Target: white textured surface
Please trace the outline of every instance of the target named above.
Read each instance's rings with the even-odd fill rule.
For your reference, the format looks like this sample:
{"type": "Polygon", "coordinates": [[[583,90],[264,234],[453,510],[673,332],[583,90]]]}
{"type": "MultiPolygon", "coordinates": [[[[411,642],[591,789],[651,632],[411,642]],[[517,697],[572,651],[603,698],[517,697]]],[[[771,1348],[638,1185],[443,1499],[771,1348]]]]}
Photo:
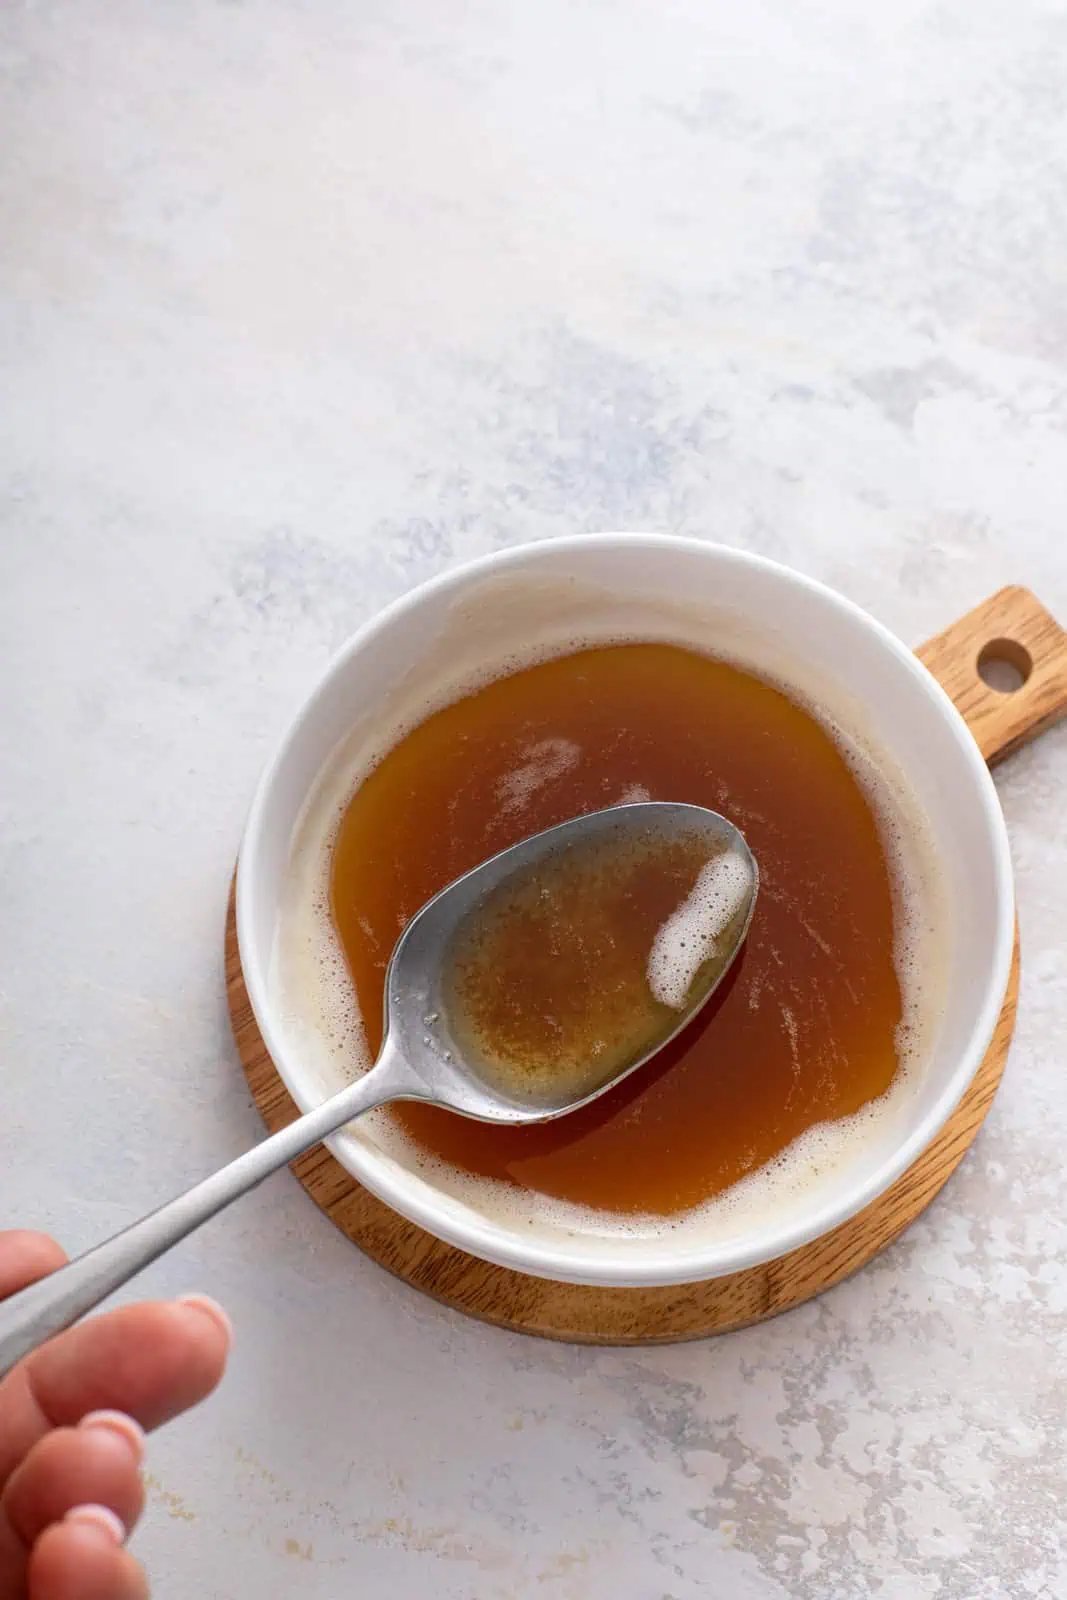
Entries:
{"type": "MultiPolygon", "coordinates": [[[[1067,12],[1061,0],[752,0],[456,0],[249,0],[248,4],[39,3],[5,6],[0,26],[0,184],[4,753],[3,1160],[5,1214],[83,1246],[246,1145],[260,1131],[227,1036],[218,952],[228,873],[252,781],[282,723],[341,638],[390,597],[454,559],[518,540],[611,526],[694,532],[770,553],[834,584],[916,641],[1005,581],[1025,581],[1067,617],[1067,12]]],[[[148,1291],[204,1287],[228,1302],[240,1333],[230,1381],[212,1405],[153,1444],[154,1504],[137,1542],[163,1595],[519,1600],[928,1600],[1067,1596],[1064,1512],[1067,1273],[1067,953],[1067,730],[1018,755],[999,779],[1017,854],[1025,962],[1019,1033],[1003,1089],[977,1148],[943,1197],[902,1242],[855,1280],[777,1323],[709,1344],[639,1354],[552,1348],[465,1322],[392,1282],[337,1236],[291,1179],[279,1177],[149,1274],[148,1291]]]]}

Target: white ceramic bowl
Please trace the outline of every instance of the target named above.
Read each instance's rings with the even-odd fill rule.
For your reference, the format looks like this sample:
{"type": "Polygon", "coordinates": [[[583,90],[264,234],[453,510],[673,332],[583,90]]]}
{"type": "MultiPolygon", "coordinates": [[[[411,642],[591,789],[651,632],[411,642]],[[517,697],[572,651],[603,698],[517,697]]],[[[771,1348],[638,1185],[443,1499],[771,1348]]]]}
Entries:
{"type": "Polygon", "coordinates": [[[897,1178],[944,1125],[971,1080],[990,1041],[1009,978],[1014,928],[1013,888],[1008,842],[995,790],[977,747],[952,702],[909,650],[865,612],[829,589],[774,563],[708,543],[646,534],[601,534],[517,548],[456,568],[399,600],[358,631],[336,658],[281,742],[258,785],[241,848],[237,884],[237,928],[247,989],[264,1040],[291,1095],[306,1111],[340,1085],[288,1025],[272,986],[272,955],[294,838],[321,773],[340,761],[382,752],[410,719],[459,695],[472,681],[541,650],[607,637],[659,638],[691,645],[773,677],[865,739],[902,773],[929,822],[951,913],[945,937],[944,1009],[937,1038],[903,1114],[880,1123],[858,1160],[841,1162],[778,1203],[695,1239],[686,1229],[633,1237],[602,1225],[534,1226],[518,1212],[470,1200],[361,1123],[330,1140],[331,1151],[352,1174],[403,1216],[477,1256],[530,1274],[593,1284],[640,1285],[679,1283],[725,1274],[783,1255],[856,1214],[897,1178]]]}

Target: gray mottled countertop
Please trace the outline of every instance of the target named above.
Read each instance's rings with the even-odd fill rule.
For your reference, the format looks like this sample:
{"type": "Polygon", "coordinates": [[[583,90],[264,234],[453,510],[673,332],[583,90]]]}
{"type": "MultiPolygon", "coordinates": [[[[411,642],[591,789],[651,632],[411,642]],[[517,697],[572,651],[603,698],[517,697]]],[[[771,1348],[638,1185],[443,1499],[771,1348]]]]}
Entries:
{"type": "MultiPolygon", "coordinates": [[[[227,1034],[218,949],[228,877],[247,799],[271,742],[340,639],[384,602],[457,559],[519,541],[609,526],[684,531],[777,556],[841,588],[914,643],[1005,581],[1024,581],[1067,618],[1067,10],[1061,0],[582,0],[249,0],[9,2],[0,18],[0,445],[4,881],[3,1214],[83,1246],[247,1144],[260,1130],[227,1034]]],[[[822,1300],[764,1327],[706,1344],[634,1354],[551,1347],[470,1324],[390,1280],[337,1236],[292,1179],[280,1176],[149,1274],[146,1289],[215,1291],[239,1324],[232,1376],[217,1399],[153,1444],[150,1515],[136,1541],[162,1596],[555,1600],[992,1600],[1067,1596],[1064,1490],[1067,1376],[1067,951],[1067,729],[1015,757],[998,778],[1017,857],[1025,967],[1018,1034],[1003,1088],[978,1146],[930,1213],[872,1267],[822,1300]]]]}

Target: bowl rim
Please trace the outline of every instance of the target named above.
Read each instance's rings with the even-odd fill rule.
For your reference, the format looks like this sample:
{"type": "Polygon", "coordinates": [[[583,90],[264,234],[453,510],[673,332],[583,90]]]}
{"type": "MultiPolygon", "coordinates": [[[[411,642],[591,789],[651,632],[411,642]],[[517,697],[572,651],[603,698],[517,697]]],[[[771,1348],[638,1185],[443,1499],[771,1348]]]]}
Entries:
{"type": "Polygon", "coordinates": [[[940,1132],[975,1076],[994,1033],[1010,977],[1015,932],[1014,887],[1008,834],[991,774],[966,723],[950,697],[910,648],[867,611],[828,585],[767,557],[693,537],[647,532],[606,532],[564,536],[512,546],[456,565],[405,592],[361,625],[339,648],[292,717],[258,778],[242,836],[236,876],[236,932],[247,993],[262,1039],[286,1088],[303,1113],[320,1103],[293,1070],[288,1047],[273,1019],[266,975],[254,957],[258,889],[255,865],[276,782],[304,725],[349,662],[389,630],[407,612],[485,575],[523,566],[538,557],[626,545],[666,553],[672,550],[784,579],[866,628],[921,688],[940,713],[944,731],[959,746],[979,800],[990,846],[998,921],[989,977],[966,1044],[938,1096],[912,1131],[842,1197],[791,1223],[785,1206],[782,1221],[754,1235],[654,1258],[654,1246],[640,1263],[622,1253],[598,1256],[592,1240],[588,1258],[576,1251],[562,1258],[547,1239],[530,1239],[472,1210],[461,1216],[433,1204],[431,1180],[423,1180],[427,1193],[412,1190],[402,1169],[340,1132],[323,1141],[337,1160],[359,1182],[399,1214],[436,1237],[483,1260],[532,1276],[587,1285],[626,1287],[666,1286],[725,1276],[781,1258],[854,1217],[893,1184],[940,1132]]]}

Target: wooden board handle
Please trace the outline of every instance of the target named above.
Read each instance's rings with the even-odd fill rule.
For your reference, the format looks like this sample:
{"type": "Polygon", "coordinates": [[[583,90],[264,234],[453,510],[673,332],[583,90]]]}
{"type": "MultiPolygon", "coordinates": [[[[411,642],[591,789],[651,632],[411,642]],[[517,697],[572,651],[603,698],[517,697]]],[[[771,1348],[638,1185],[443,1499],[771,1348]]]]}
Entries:
{"type": "Polygon", "coordinates": [[[1016,586],[1004,588],[917,649],[916,654],[947,692],[967,722],[986,761],[993,765],[1067,715],[1067,634],[1028,589],[1016,586]],[[980,675],[979,665],[988,661],[1006,662],[1022,676],[1023,682],[1014,690],[1002,691],[987,684],[980,675]]]}

